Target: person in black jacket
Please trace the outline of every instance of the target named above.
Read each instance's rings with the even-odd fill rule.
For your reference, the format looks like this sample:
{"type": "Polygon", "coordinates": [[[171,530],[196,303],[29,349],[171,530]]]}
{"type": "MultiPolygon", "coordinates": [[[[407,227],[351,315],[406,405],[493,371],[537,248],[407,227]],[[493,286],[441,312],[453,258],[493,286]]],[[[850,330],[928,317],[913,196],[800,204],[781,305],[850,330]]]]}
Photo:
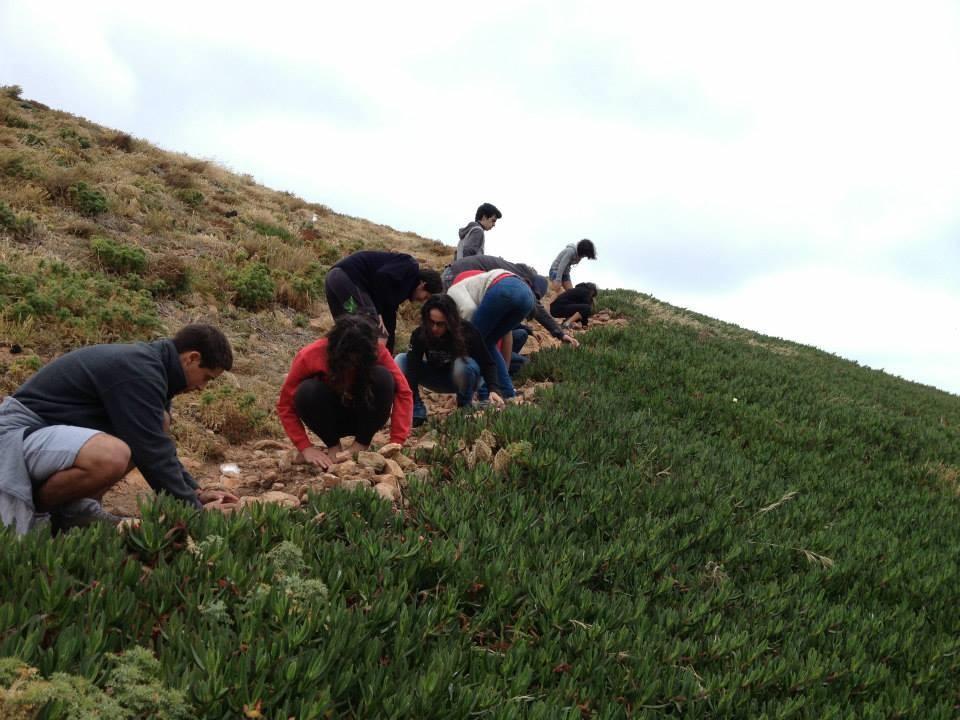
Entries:
{"type": "Polygon", "coordinates": [[[561,327],[568,328],[572,323],[580,321],[585,328],[588,324],[589,318],[593,312],[593,303],[597,293],[597,286],[593,283],[586,282],[578,284],[574,287],[563,292],[554,299],[550,307],[550,312],[554,317],[567,319],[561,327]]]}
{"type": "Polygon", "coordinates": [[[489,401],[498,406],[503,404],[495,364],[479,333],[471,323],[461,318],[455,302],[448,295],[434,294],[421,307],[421,325],[412,332],[408,352],[399,354],[395,359],[398,366],[404,373],[414,396],[413,426],[418,426],[426,420],[427,413],[419,392],[420,386],[442,393],[456,393],[458,407],[471,406],[481,378],[485,381],[489,394],[489,401]]]}
{"type": "Polygon", "coordinates": [[[394,348],[397,312],[399,305],[405,301],[422,302],[432,294],[443,291],[439,273],[429,268],[421,268],[416,260],[408,254],[378,251],[360,251],[347,256],[334,265],[325,277],[325,291],[327,301],[334,319],[348,313],[359,313],[368,314],[378,321],[381,331],[386,338],[386,346],[392,352],[394,348]]]}
{"type": "Polygon", "coordinates": [[[199,491],[197,484],[179,461],[174,443],[168,433],[170,400],[177,394],[200,389],[233,365],[231,345],[221,331],[207,324],[185,326],[174,338],[145,343],[95,345],[74,350],[45,365],[0,405],[0,446],[4,461],[17,460],[16,466],[0,463],[8,472],[0,472],[0,493],[19,498],[40,512],[52,512],[54,525],[63,528],[101,520],[114,522],[120,519],[103,511],[97,500],[135,466],[154,490],[170,494],[191,506],[224,509],[238,500],[227,492],[199,491]],[[10,467],[20,468],[11,475],[10,467]]]}

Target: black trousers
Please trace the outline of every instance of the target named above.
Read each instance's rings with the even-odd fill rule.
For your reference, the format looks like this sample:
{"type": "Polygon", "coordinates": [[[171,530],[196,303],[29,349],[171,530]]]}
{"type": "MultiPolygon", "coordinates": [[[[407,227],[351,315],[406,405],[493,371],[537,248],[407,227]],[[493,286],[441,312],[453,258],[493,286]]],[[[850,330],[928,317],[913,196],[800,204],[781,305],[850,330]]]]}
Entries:
{"type": "Polygon", "coordinates": [[[357,442],[369,445],[374,435],[386,422],[390,414],[394,398],[394,381],[390,371],[380,365],[373,369],[371,381],[372,401],[371,405],[344,405],[338,393],[324,381],[315,377],[302,381],[296,391],[294,401],[296,411],[301,421],[329,447],[338,444],[341,438],[349,435],[355,437],[357,442]]]}
{"type": "Polygon", "coordinates": [[[369,294],[355,284],[344,270],[335,267],[328,272],[325,278],[325,296],[332,315],[336,319],[349,312],[369,314],[375,319],[378,314],[375,304],[369,294]],[[353,310],[347,309],[352,299],[353,310]]]}
{"type": "Polygon", "coordinates": [[[551,303],[550,312],[553,317],[562,318],[569,318],[579,311],[584,326],[586,326],[593,309],[591,304],[574,303],[563,301],[558,298],[551,303]]]}

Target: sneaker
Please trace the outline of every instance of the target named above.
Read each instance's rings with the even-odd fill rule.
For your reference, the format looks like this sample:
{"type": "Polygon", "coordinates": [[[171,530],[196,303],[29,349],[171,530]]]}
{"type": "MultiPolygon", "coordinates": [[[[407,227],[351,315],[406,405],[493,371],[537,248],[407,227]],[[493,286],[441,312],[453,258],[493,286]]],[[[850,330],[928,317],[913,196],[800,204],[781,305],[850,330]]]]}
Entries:
{"type": "Polygon", "coordinates": [[[427,418],[427,411],[425,405],[421,402],[414,402],[412,423],[413,427],[418,427],[424,424],[427,418]]]}
{"type": "Polygon", "coordinates": [[[118,526],[124,518],[106,511],[98,501],[87,498],[68,503],[51,512],[51,526],[54,533],[60,533],[78,527],[87,527],[97,523],[101,523],[118,526]]]}

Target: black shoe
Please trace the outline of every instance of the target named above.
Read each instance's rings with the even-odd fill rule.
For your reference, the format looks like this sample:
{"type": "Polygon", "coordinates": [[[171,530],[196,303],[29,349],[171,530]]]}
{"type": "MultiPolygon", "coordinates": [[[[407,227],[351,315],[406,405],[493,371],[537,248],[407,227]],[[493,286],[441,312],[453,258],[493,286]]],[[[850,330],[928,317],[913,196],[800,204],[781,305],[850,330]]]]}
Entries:
{"type": "Polygon", "coordinates": [[[52,530],[55,534],[65,532],[73,528],[90,526],[97,523],[102,523],[114,526],[118,525],[124,518],[106,511],[98,501],[90,499],[85,499],[71,502],[58,508],[50,513],[52,530]]]}

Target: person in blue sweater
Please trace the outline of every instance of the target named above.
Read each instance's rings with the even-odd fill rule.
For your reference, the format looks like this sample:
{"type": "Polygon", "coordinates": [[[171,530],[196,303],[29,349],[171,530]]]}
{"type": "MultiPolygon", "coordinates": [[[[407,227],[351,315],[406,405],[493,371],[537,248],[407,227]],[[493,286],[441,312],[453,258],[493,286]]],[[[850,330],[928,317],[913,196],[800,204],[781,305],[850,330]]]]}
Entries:
{"type": "Polygon", "coordinates": [[[198,390],[233,365],[231,345],[221,331],[209,325],[187,325],[172,338],[147,343],[95,345],[74,350],[45,365],[0,405],[0,522],[24,532],[31,526],[35,512],[50,513],[55,530],[99,521],[116,522],[120,519],[104,511],[98,502],[105,492],[136,466],[154,491],[171,495],[193,507],[226,510],[238,500],[227,492],[199,491],[197,484],[180,462],[169,431],[171,399],[177,394],[198,390]]]}

